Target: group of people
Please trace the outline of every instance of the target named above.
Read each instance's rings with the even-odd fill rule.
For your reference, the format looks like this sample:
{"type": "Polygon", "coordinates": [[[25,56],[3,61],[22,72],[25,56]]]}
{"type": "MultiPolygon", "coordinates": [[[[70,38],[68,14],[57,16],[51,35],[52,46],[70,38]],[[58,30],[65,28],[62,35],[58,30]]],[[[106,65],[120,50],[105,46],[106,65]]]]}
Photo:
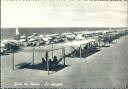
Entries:
{"type": "Polygon", "coordinates": [[[52,59],[47,60],[49,59],[42,58],[42,64],[47,65],[48,62],[49,67],[53,66],[57,66],[58,62],[58,60],[57,56],[54,56],[52,61],[52,59]]]}

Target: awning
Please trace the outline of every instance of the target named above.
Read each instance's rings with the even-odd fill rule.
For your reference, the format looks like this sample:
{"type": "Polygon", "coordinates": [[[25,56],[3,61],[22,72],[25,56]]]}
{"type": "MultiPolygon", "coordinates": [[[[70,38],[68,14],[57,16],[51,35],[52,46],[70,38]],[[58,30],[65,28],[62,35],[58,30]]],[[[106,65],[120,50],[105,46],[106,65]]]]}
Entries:
{"type": "Polygon", "coordinates": [[[97,41],[96,39],[85,39],[87,40],[74,41],[67,43],[61,44],[59,45],[66,46],[78,46],[86,44],[90,42],[97,41]]]}

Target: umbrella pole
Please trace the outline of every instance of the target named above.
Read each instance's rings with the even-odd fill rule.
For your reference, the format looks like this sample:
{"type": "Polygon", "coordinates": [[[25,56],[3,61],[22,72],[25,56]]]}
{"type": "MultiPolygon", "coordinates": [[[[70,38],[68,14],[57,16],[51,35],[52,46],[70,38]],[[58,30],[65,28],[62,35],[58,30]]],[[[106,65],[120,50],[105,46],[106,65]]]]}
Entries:
{"type": "Polygon", "coordinates": [[[80,46],[80,60],[81,58],[81,44],[80,46]]]}
{"type": "Polygon", "coordinates": [[[65,65],[65,47],[64,49],[64,67],[65,65]]]}
{"type": "Polygon", "coordinates": [[[47,51],[45,57],[47,62],[47,66],[48,76],[49,74],[49,61],[48,57],[48,53],[47,51]]]}
{"type": "Polygon", "coordinates": [[[52,45],[52,60],[53,58],[53,43],[52,45]]]}
{"type": "Polygon", "coordinates": [[[39,49],[40,47],[40,41],[42,40],[39,40],[39,49]]]}
{"type": "Polygon", "coordinates": [[[14,66],[14,51],[12,54],[12,65],[13,71],[15,69],[14,66]]]}
{"type": "Polygon", "coordinates": [[[101,46],[100,45],[100,43],[101,43],[99,39],[99,51],[101,46]]]}
{"type": "Polygon", "coordinates": [[[34,46],[33,48],[33,66],[34,64],[34,46]]]}
{"type": "Polygon", "coordinates": [[[66,48],[62,47],[62,53],[64,61],[64,67],[65,65],[65,49],[66,48]]]}

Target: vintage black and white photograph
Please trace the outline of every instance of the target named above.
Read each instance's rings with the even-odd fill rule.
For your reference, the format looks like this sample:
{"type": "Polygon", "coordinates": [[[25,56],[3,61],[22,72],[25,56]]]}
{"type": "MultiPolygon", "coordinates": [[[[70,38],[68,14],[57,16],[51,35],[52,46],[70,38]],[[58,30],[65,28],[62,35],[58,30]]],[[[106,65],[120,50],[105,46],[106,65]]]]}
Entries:
{"type": "Polygon", "coordinates": [[[94,88],[92,89],[103,88],[109,89],[113,88],[115,89],[124,88],[128,88],[128,20],[128,5],[126,0],[69,0],[1,0],[1,14],[0,47],[0,63],[1,73],[0,77],[1,81],[1,88],[40,88],[71,89],[77,89],[94,88]]]}

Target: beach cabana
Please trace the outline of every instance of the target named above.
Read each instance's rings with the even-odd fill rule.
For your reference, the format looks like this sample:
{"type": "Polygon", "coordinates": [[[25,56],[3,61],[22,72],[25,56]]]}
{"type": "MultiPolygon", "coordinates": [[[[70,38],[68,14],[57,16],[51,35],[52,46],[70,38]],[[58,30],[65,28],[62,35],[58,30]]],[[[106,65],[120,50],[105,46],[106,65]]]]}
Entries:
{"type": "Polygon", "coordinates": [[[91,48],[90,44],[94,44],[96,46],[95,42],[96,44],[97,40],[95,39],[85,39],[87,40],[74,41],[68,43],[60,44],[64,47],[70,46],[73,47],[78,47],[79,49],[79,53],[81,59],[82,48],[82,45],[88,45],[89,48],[91,48]]]}

